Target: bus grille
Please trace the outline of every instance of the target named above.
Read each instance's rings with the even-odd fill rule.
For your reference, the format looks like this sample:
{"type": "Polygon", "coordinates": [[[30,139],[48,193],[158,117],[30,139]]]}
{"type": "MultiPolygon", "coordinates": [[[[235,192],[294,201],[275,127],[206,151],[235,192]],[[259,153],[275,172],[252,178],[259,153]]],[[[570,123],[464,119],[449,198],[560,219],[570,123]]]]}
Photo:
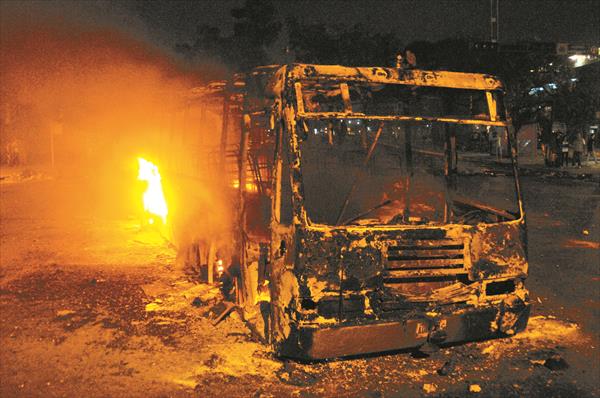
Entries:
{"type": "Polygon", "coordinates": [[[415,278],[424,277],[449,276],[462,274],[466,274],[465,263],[468,258],[468,254],[464,240],[445,240],[418,240],[395,242],[387,247],[384,257],[385,259],[385,279],[392,279],[415,278]]]}

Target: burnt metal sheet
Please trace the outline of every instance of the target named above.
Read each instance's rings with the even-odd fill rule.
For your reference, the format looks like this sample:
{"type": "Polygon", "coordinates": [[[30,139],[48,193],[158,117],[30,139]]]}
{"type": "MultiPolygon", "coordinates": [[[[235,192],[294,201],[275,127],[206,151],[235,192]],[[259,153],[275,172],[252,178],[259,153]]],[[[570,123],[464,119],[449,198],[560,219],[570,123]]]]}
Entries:
{"type": "Polygon", "coordinates": [[[389,322],[320,328],[307,327],[293,330],[289,338],[279,349],[282,356],[314,360],[397,350],[418,347],[428,342],[436,344],[447,344],[502,336],[502,333],[515,333],[525,329],[531,306],[527,303],[520,302],[517,306],[510,308],[501,306],[476,308],[457,313],[435,317],[421,317],[398,322],[389,322]]]}
{"type": "Polygon", "coordinates": [[[413,69],[403,70],[405,69],[378,67],[352,67],[336,65],[322,65],[294,64],[290,70],[290,78],[299,80],[318,79],[373,81],[371,82],[423,86],[457,88],[462,89],[497,90],[504,88],[501,81],[494,76],[483,74],[443,71],[432,71],[413,69]]]}

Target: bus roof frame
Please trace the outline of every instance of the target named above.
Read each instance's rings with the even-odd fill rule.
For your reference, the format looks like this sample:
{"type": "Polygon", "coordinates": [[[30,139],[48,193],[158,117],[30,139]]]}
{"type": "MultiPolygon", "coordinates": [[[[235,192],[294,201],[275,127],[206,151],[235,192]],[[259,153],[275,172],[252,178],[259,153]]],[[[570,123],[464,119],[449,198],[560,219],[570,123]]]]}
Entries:
{"type": "Polygon", "coordinates": [[[390,121],[423,121],[473,125],[482,125],[504,127],[509,127],[509,121],[502,115],[497,115],[496,102],[490,91],[503,91],[502,82],[494,76],[483,74],[442,71],[431,71],[412,69],[384,68],[380,67],[351,67],[331,65],[295,64],[289,68],[288,78],[294,88],[296,96],[297,116],[301,118],[312,119],[360,119],[390,121]],[[434,87],[485,91],[488,104],[490,119],[480,119],[393,115],[368,115],[347,110],[343,112],[305,112],[302,96],[302,82],[347,82],[356,81],[383,84],[398,84],[425,87],[434,87]]]}
{"type": "Polygon", "coordinates": [[[334,65],[292,64],[289,69],[288,78],[294,81],[313,81],[326,80],[341,81],[359,81],[386,84],[401,84],[418,86],[439,87],[488,91],[505,90],[502,82],[494,75],[459,72],[377,67],[353,67],[334,65]]]}

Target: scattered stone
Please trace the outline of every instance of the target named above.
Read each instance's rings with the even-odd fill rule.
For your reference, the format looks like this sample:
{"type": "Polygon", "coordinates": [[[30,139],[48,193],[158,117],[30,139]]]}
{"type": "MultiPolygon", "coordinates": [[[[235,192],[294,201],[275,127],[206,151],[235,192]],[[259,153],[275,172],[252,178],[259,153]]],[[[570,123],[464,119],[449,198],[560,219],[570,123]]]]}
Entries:
{"type": "Polygon", "coordinates": [[[425,383],[423,386],[423,391],[426,393],[433,393],[437,391],[437,385],[432,383],[425,383]]]}
{"type": "Polygon", "coordinates": [[[557,355],[553,355],[545,360],[543,365],[549,369],[553,371],[566,370],[564,369],[570,368],[568,364],[560,355],[556,354],[557,355]]]}
{"type": "Polygon", "coordinates": [[[286,362],[282,368],[276,372],[277,377],[283,382],[287,384],[293,385],[299,387],[306,387],[310,386],[314,384],[318,381],[318,377],[316,375],[309,373],[302,369],[297,365],[290,362],[286,362]]]}
{"type": "Polygon", "coordinates": [[[67,319],[71,317],[75,314],[75,311],[71,310],[59,310],[58,312],[57,310],[56,317],[59,319],[67,319]]]}
{"type": "Polygon", "coordinates": [[[481,387],[477,384],[471,384],[469,387],[469,392],[476,393],[478,393],[482,391],[481,387]]]}
{"type": "Polygon", "coordinates": [[[443,366],[437,370],[437,373],[442,376],[446,376],[452,374],[454,371],[456,366],[455,361],[451,359],[451,360],[445,362],[443,366]]]}
{"type": "Polygon", "coordinates": [[[259,388],[253,395],[252,397],[255,398],[261,398],[263,396],[263,392],[262,388],[259,388]]]}
{"type": "Polygon", "coordinates": [[[172,379],[172,381],[177,384],[183,387],[191,389],[196,390],[198,386],[198,384],[195,380],[189,379],[183,379],[176,378],[172,379]]]}
{"type": "Polygon", "coordinates": [[[195,297],[192,302],[192,306],[196,307],[200,307],[204,305],[204,304],[200,298],[199,297],[195,297]]]}
{"type": "Polygon", "coordinates": [[[204,365],[212,369],[216,368],[218,365],[223,363],[224,362],[222,358],[218,355],[216,354],[212,354],[205,362],[204,360],[204,365]]]}
{"type": "Polygon", "coordinates": [[[157,311],[160,307],[160,306],[158,303],[154,302],[151,303],[150,303],[145,306],[145,310],[148,312],[150,312],[157,311]]]}
{"type": "Polygon", "coordinates": [[[63,343],[67,338],[66,336],[60,336],[60,337],[53,339],[52,340],[53,344],[57,346],[63,343]]]}

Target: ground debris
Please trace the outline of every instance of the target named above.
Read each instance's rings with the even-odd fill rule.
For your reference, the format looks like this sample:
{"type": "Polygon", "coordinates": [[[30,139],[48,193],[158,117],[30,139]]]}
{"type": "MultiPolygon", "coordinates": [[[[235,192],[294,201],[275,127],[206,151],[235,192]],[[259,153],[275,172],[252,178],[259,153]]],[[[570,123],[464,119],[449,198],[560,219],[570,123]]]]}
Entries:
{"type": "Polygon", "coordinates": [[[195,297],[192,302],[192,306],[196,307],[200,307],[205,305],[206,303],[203,302],[200,297],[195,297]]]}
{"type": "MultiPolygon", "coordinates": [[[[535,306],[527,330],[511,338],[453,346],[424,360],[413,360],[407,352],[306,365],[293,363],[283,375],[293,382],[283,382],[278,373],[284,364],[268,347],[255,343],[241,320],[228,317],[215,329],[204,315],[220,298],[213,286],[185,281],[179,270],[165,272],[164,246],[130,245],[133,222],[77,222],[77,229],[65,230],[65,219],[50,224],[45,213],[33,218],[33,225],[20,209],[8,207],[2,222],[2,269],[0,273],[0,318],[1,351],[0,396],[199,396],[253,396],[260,388],[260,397],[375,396],[393,397],[414,396],[558,396],[587,397],[598,396],[597,363],[593,353],[598,347],[596,335],[589,337],[585,315],[590,308],[578,305],[576,296],[559,302],[554,294],[567,297],[578,290],[554,290],[554,286],[576,286],[593,308],[588,282],[595,283],[596,253],[580,242],[594,242],[597,223],[589,228],[590,235],[582,234],[582,228],[587,228],[598,197],[596,188],[565,188],[577,194],[564,202],[539,201],[549,210],[546,214],[531,212],[532,288],[543,305],[535,306]],[[565,359],[569,367],[567,371],[552,371],[544,365],[551,365],[554,354],[565,359]],[[435,383],[437,390],[429,395],[423,389],[423,383],[435,383]],[[547,261],[560,265],[560,272],[547,272],[547,261]],[[482,387],[481,393],[469,393],[469,386],[476,383],[482,387]],[[456,367],[444,377],[438,371],[450,367],[454,360],[456,367]],[[559,243],[578,238],[568,250],[559,243]],[[152,302],[159,311],[145,312],[145,306],[152,302]],[[581,206],[578,199],[593,199],[590,206],[581,206]],[[303,377],[317,381],[299,386],[303,377]],[[573,272],[564,269],[567,261],[574,264],[573,272]],[[163,340],[172,339],[177,345],[164,344],[163,340]],[[205,305],[194,307],[196,297],[205,305]],[[559,310],[558,304],[566,306],[564,313],[559,310]],[[549,241],[559,242],[554,249],[549,241]]],[[[10,204],[11,191],[2,191],[2,204],[10,204]]],[[[560,186],[548,187],[552,200],[560,186]]],[[[31,206],[29,200],[16,200],[16,204],[31,206]]],[[[45,201],[48,195],[27,195],[45,201]]],[[[524,185],[533,192],[537,185],[524,185]]]]}
{"type": "Polygon", "coordinates": [[[59,319],[66,319],[72,317],[76,312],[72,310],[64,309],[66,310],[60,310],[56,312],[56,318],[59,319]]]}
{"type": "Polygon", "coordinates": [[[476,393],[478,393],[482,391],[481,387],[477,384],[471,384],[469,387],[469,392],[476,393]]]}
{"type": "Polygon", "coordinates": [[[286,362],[282,368],[276,372],[276,374],[279,380],[287,384],[293,385],[299,387],[305,387],[310,386],[316,383],[319,379],[316,375],[312,374],[301,368],[301,365],[294,363],[290,362],[286,362]]]}
{"type": "Polygon", "coordinates": [[[145,309],[147,312],[151,312],[156,311],[160,309],[160,304],[156,302],[150,302],[152,303],[148,303],[145,307],[145,309]]]}
{"type": "Polygon", "coordinates": [[[196,390],[198,389],[198,384],[196,381],[187,379],[178,379],[176,378],[172,380],[173,382],[174,383],[183,387],[196,390]]]}
{"type": "Polygon", "coordinates": [[[169,284],[165,284],[155,283],[143,286],[143,289],[147,296],[154,298],[152,302],[148,303],[145,308],[147,312],[185,312],[189,310],[191,306],[198,308],[204,307],[219,300],[220,294],[218,287],[205,284],[200,284],[182,280],[177,280],[169,284]]]}
{"type": "Polygon", "coordinates": [[[211,320],[212,325],[215,326],[221,322],[226,317],[234,311],[237,307],[233,302],[224,301],[217,304],[211,308],[209,312],[211,320]]]}
{"type": "Polygon", "coordinates": [[[558,320],[554,317],[550,315],[546,316],[540,315],[530,317],[526,330],[512,337],[514,342],[522,340],[528,341],[534,343],[546,341],[547,342],[563,342],[567,341],[572,342],[581,341],[582,337],[579,326],[575,323],[564,320],[558,320]]]}
{"type": "Polygon", "coordinates": [[[555,354],[545,360],[543,364],[544,366],[552,371],[556,371],[568,369],[569,367],[568,363],[560,356],[561,355],[555,354]]]}
{"type": "Polygon", "coordinates": [[[443,364],[443,366],[438,369],[437,372],[439,375],[444,376],[451,375],[455,370],[456,366],[456,362],[454,359],[450,359],[443,364]]]}
{"type": "Polygon", "coordinates": [[[437,385],[432,383],[425,383],[423,386],[423,390],[424,392],[429,394],[433,393],[437,391],[437,385]]]}
{"type": "Polygon", "coordinates": [[[212,354],[205,362],[204,360],[204,365],[212,369],[216,368],[219,365],[224,363],[224,361],[220,356],[216,354],[212,354]]]}

